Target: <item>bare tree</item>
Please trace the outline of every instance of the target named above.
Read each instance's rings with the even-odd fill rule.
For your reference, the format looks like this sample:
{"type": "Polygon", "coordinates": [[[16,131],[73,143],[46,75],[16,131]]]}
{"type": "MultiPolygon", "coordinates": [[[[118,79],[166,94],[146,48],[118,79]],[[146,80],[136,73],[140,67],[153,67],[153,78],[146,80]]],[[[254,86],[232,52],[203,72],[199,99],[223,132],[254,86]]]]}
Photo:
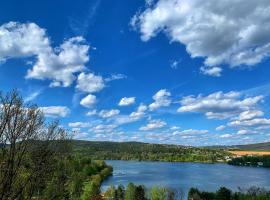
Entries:
{"type": "Polygon", "coordinates": [[[59,127],[57,121],[46,125],[43,113],[34,105],[25,104],[23,100],[19,95],[17,91],[13,91],[4,95],[0,93],[0,200],[31,199],[35,194],[38,198],[41,185],[45,185],[47,175],[53,171],[53,163],[56,155],[61,153],[61,144],[67,144],[62,142],[67,139],[67,134],[65,130],[59,127]]]}

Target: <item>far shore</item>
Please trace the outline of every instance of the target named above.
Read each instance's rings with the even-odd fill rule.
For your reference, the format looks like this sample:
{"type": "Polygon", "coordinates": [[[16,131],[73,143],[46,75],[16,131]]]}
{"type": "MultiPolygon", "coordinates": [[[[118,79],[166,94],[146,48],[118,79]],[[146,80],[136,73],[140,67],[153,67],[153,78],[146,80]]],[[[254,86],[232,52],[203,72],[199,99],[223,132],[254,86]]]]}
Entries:
{"type": "Polygon", "coordinates": [[[265,155],[270,155],[270,151],[252,151],[238,150],[235,150],[231,151],[227,151],[230,153],[238,156],[253,155],[258,155],[262,156],[265,155]]]}

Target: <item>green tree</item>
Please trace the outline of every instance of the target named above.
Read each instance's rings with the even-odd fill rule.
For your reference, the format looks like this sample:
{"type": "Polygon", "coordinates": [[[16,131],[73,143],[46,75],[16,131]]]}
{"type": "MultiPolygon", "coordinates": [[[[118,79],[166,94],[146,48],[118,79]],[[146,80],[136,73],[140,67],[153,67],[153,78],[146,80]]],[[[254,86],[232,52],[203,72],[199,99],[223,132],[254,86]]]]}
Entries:
{"type": "Polygon", "coordinates": [[[145,196],[145,190],[144,186],[140,185],[138,186],[136,186],[135,191],[135,200],[145,200],[146,199],[145,196]]]}
{"type": "Polygon", "coordinates": [[[166,200],[167,198],[167,190],[164,188],[157,187],[153,187],[150,192],[150,199],[153,200],[166,200]]]}
{"type": "Polygon", "coordinates": [[[112,200],[116,197],[115,196],[116,191],[115,186],[110,186],[106,191],[104,194],[105,199],[108,200],[112,200]]]}
{"type": "Polygon", "coordinates": [[[217,192],[217,199],[220,200],[230,200],[232,197],[232,192],[228,189],[224,187],[221,187],[217,192]]]}
{"type": "Polygon", "coordinates": [[[81,200],[91,200],[96,199],[99,195],[100,193],[99,186],[97,186],[94,182],[90,181],[87,182],[86,181],[83,188],[83,192],[81,196],[81,200]]]}
{"type": "Polygon", "coordinates": [[[126,188],[125,194],[124,196],[124,200],[135,200],[135,193],[136,187],[133,183],[129,183],[126,188]]]}

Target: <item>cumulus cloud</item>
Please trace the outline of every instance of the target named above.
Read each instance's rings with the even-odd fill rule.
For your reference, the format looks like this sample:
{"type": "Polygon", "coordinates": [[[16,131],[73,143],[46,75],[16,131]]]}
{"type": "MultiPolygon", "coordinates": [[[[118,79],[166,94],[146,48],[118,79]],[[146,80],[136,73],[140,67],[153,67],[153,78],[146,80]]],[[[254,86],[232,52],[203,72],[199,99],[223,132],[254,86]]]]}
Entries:
{"type": "Polygon", "coordinates": [[[260,117],[264,115],[264,113],[262,111],[258,110],[249,110],[245,111],[239,114],[239,120],[247,120],[252,119],[256,117],[260,117]]]}
{"type": "Polygon", "coordinates": [[[221,138],[230,138],[234,136],[231,134],[224,134],[219,137],[221,138]]]}
{"type": "Polygon", "coordinates": [[[102,110],[99,112],[99,116],[103,118],[109,118],[117,115],[121,112],[117,109],[113,109],[111,110],[102,110]]]}
{"type": "Polygon", "coordinates": [[[221,76],[222,68],[218,67],[210,67],[204,66],[200,68],[201,72],[205,75],[216,76],[214,77],[219,77],[221,76]]]}
{"type": "Polygon", "coordinates": [[[97,113],[96,109],[92,110],[91,110],[86,113],[86,116],[93,116],[97,114],[97,113]]]}
{"type": "Polygon", "coordinates": [[[207,96],[198,95],[197,97],[191,96],[187,96],[183,98],[180,102],[181,106],[177,111],[181,113],[190,112],[199,113],[203,113],[210,119],[222,119],[229,118],[238,114],[245,111],[253,110],[259,105],[257,104],[263,100],[263,96],[245,97],[239,92],[231,92],[225,93],[221,92],[217,92],[211,94],[207,96]]]}
{"type": "Polygon", "coordinates": [[[46,33],[45,29],[40,28],[36,23],[24,23],[10,22],[1,26],[0,27],[0,62],[4,62],[8,59],[15,58],[35,58],[32,68],[27,71],[26,78],[44,80],[46,79],[51,80],[50,86],[54,87],[58,86],[62,86],[66,87],[71,85],[76,78],[74,74],[82,71],[85,69],[85,65],[89,60],[88,50],[90,50],[83,37],[75,37],[68,39],[62,43],[58,48],[52,48],[50,40],[46,33]]]}
{"type": "Polygon", "coordinates": [[[173,132],[173,135],[182,135],[180,136],[187,135],[197,135],[204,134],[208,133],[208,130],[203,130],[191,129],[187,129],[182,131],[177,131],[173,132]]]}
{"type": "Polygon", "coordinates": [[[163,121],[159,120],[151,120],[151,122],[150,120],[146,126],[139,127],[141,128],[138,130],[147,131],[157,129],[163,128],[163,127],[167,125],[167,123],[163,121]]]}
{"type": "Polygon", "coordinates": [[[202,0],[158,0],[155,5],[148,6],[146,10],[142,12],[138,12],[131,20],[131,25],[140,31],[142,40],[147,41],[155,36],[160,32],[164,32],[171,41],[180,43],[186,46],[186,51],[190,54],[192,58],[200,57],[205,59],[204,63],[206,67],[202,69],[203,73],[210,75],[219,76],[221,72],[220,66],[225,64],[233,68],[244,65],[249,66],[255,65],[270,56],[270,40],[269,36],[270,28],[270,1],[266,0],[253,1],[239,0],[234,0],[220,1],[210,0],[206,2],[202,0]]]}
{"type": "Polygon", "coordinates": [[[87,122],[72,122],[68,123],[68,126],[74,128],[86,128],[91,126],[91,124],[87,122]]]}
{"type": "Polygon", "coordinates": [[[61,117],[65,117],[69,115],[70,113],[70,109],[68,107],[62,106],[49,106],[47,107],[40,107],[40,109],[44,114],[45,116],[54,118],[61,117]]]}
{"type": "Polygon", "coordinates": [[[81,91],[91,93],[98,92],[104,88],[105,86],[105,84],[103,80],[102,76],[97,76],[92,73],[89,73],[87,74],[83,72],[84,73],[80,73],[78,77],[77,82],[76,88],[81,91]]]}
{"type": "Polygon", "coordinates": [[[165,89],[162,89],[158,91],[153,97],[154,102],[149,105],[149,110],[152,111],[153,111],[161,107],[166,107],[170,105],[171,103],[171,98],[170,100],[171,93],[165,89]]]}
{"type": "Polygon", "coordinates": [[[91,94],[88,95],[81,100],[80,103],[82,106],[89,108],[93,106],[95,103],[96,105],[97,99],[96,101],[96,96],[95,96],[91,94]]]}
{"type": "Polygon", "coordinates": [[[109,133],[113,131],[117,126],[112,124],[100,124],[96,126],[89,130],[95,133],[109,133]]]}
{"type": "Polygon", "coordinates": [[[135,97],[123,97],[120,101],[118,105],[121,106],[127,106],[131,105],[135,103],[135,97]]]}
{"type": "Polygon", "coordinates": [[[125,124],[133,122],[140,120],[146,116],[146,112],[148,108],[146,105],[142,104],[140,104],[136,110],[137,111],[135,111],[131,113],[129,114],[131,115],[120,115],[118,116],[114,119],[116,124],[121,125],[121,124],[125,124]]]}
{"type": "Polygon", "coordinates": [[[216,131],[221,131],[225,129],[227,127],[225,125],[221,125],[217,127],[216,126],[216,131]]]}
{"type": "Polygon", "coordinates": [[[147,110],[147,106],[143,104],[140,104],[140,105],[135,112],[133,112],[128,116],[133,120],[138,120],[145,116],[147,110]]]}
{"type": "Polygon", "coordinates": [[[242,127],[265,127],[269,128],[270,124],[270,119],[264,118],[253,118],[255,119],[245,120],[242,121],[238,120],[232,121],[228,123],[229,126],[242,127]]]}

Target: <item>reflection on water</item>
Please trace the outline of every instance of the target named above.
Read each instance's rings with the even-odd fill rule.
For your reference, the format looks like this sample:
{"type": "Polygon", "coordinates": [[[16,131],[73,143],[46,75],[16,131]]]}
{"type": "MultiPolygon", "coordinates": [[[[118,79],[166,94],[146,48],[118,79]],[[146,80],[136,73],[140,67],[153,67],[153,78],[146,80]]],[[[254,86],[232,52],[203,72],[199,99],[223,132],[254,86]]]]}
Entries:
{"type": "Polygon", "coordinates": [[[225,164],[212,164],[190,163],[181,163],[177,162],[173,163],[167,162],[148,162],[126,161],[106,161],[109,165],[113,166],[114,171],[112,176],[107,179],[102,185],[102,192],[111,185],[117,185],[121,184],[125,186],[130,182],[137,184],[142,184],[149,188],[153,186],[162,186],[177,190],[181,190],[186,194],[191,187],[196,187],[203,190],[214,191],[223,186],[227,187],[233,190],[237,190],[239,187],[246,188],[254,186],[270,188],[270,169],[258,168],[242,167],[232,166],[225,164]]]}

